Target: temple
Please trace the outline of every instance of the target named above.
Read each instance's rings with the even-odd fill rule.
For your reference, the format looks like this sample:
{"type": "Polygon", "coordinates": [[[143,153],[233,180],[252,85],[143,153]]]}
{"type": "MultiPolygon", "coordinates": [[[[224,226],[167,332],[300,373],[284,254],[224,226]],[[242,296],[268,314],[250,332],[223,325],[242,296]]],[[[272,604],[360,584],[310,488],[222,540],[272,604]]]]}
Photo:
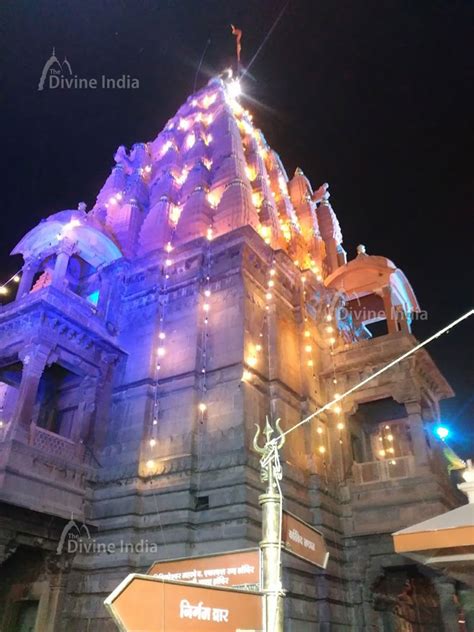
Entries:
{"type": "MultiPolygon", "coordinates": [[[[236,80],[217,76],[187,101],[153,141],[116,150],[114,167],[89,211],[83,203],[45,218],[12,250],[25,259],[16,296],[0,310],[0,631],[105,632],[116,629],[102,602],[129,572],[145,572],[155,560],[256,547],[261,537],[259,456],[251,449],[256,423],[279,418],[285,429],[417,344],[410,327],[421,310],[407,276],[390,260],[359,247],[356,256],[348,261],[341,229],[325,183],[315,189],[299,167],[291,178],[241,103],[236,80]]],[[[330,555],[326,570],[284,553],[285,629],[294,632],[360,630],[457,630],[465,585],[438,569],[428,569],[394,551],[391,534],[466,502],[450,481],[442,445],[432,429],[439,420],[439,401],[454,394],[426,350],[422,349],[289,436],[282,452],[285,508],[323,532],[330,555]]]]}

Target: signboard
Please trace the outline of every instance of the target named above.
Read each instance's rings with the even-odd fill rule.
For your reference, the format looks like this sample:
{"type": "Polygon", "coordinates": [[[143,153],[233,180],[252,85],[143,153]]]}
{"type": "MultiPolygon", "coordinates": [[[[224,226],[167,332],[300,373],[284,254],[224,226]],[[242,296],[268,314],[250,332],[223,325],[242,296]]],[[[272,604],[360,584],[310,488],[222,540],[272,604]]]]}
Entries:
{"type": "Polygon", "coordinates": [[[149,575],[130,574],[103,603],[114,618],[122,632],[263,632],[263,598],[260,593],[224,588],[214,588],[187,583],[166,581],[149,575]]]}
{"type": "Polygon", "coordinates": [[[155,562],[148,571],[148,575],[153,575],[161,579],[196,583],[202,585],[227,587],[246,586],[251,586],[256,590],[260,588],[261,568],[261,558],[259,549],[248,549],[239,551],[218,554],[210,556],[202,556],[190,558],[182,558],[155,562]]]}
{"type": "Polygon", "coordinates": [[[319,531],[288,512],[283,511],[282,538],[282,542],[285,549],[289,552],[311,563],[324,569],[326,568],[329,556],[323,536],[319,531]]]}

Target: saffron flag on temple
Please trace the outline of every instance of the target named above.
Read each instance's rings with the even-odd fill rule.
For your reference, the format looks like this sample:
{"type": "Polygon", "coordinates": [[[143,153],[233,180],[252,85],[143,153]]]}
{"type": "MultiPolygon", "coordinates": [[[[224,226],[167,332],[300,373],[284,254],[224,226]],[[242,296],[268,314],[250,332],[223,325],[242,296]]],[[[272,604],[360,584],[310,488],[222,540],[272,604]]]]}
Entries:
{"type": "Polygon", "coordinates": [[[263,632],[263,596],[259,593],[227,588],[203,586],[194,584],[164,580],[148,575],[130,574],[111,594],[105,601],[105,605],[123,632],[243,632],[247,631],[263,632]]]}

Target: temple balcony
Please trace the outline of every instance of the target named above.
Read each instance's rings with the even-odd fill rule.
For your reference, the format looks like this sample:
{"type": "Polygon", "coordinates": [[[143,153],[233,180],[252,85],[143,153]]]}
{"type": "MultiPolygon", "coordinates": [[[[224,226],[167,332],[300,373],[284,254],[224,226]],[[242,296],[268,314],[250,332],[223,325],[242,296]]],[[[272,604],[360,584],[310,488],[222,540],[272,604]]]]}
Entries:
{"type": "MultiPolygon", "coordinates": [[[[344,468],[342,473],[351,502],[348,531],[353,536],[379,533],[391,533],[410,524],[450,509],[459,501],[450,483],[448,464],[443,455],[444,446],[432,431],[439,418],[439,400],[453,395],[452,391],[427,352],[421,349],[362,387],[341,403],[339,417],[334,414],[334,427],[342,420],[344,429],[339,437],[342,443],[334,448],[343,450],[344,468]]],[[[337,391],[345,392],[419,344],[414,336],[405,331],[397,331],[385,335],[344,345],[335,351],[333,358],[334,364],[324,375],[328,392],[334,392],[333,380],[337,379],[337,391]]]]}
{"type": "Polygon", "coordinates": [[[7,502],[38,512],[69,518],[73,515],[81,520],[87,513],[87,482],[99,464],[95,456],[100,449],[105,433],[115,367],[124,355],[94,305],[66,288],[62,289],[49,285],[24,295],[0,309],[0,502],[7,502]]]}
{"type": "Polygon", "coordinates": [[[415,460],[412,454],[385,461],[373,461],[362,463],[353,463],[352,472],[354,484],[359,485],[363,485],[411,477],[415,474],[415,460]]]}

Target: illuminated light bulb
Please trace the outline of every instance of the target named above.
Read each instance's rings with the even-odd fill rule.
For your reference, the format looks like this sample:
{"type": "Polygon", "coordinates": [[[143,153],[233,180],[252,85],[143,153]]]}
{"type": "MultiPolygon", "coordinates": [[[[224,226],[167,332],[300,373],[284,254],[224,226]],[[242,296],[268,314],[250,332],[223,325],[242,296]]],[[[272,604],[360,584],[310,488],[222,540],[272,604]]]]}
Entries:
{"type": "Polygon", "coordinates": [[[332,383],[336,385],[338,382],[336,378],[333,378],[332,383]]]}
{"type": "Polygon", "coordinates": [[[308,359],[307,364],[309,367],[313,367],[313,364],[314,366],[313,360],[309,360],[308,359]]]}
{"type": "Polygon", "coordinates": [[[306,278],[307,277],[303,276],[301,278],[302,283],[304,284],[306,282],[306,278]]]}
{"type": "Polygon", "coordinates": [[[169,254],[173,249],[171,242],[168,242],[165,247],[165,249],[169,254]]]}
{"type": "MultiPolygon", "coordinates": [[[[149,165],[148,164],[145,168],[145,171],[148,173],[150,173],[152,169],[153,168],[149,165]]],[[[122,197],[118,198],[121,199],[121,198],[122,197]]]]}
{"type": "Polygon", "coordinates": [[[389,425],[385,425],[385,429],[388,430],[390,430],[390,426],[389,425]]]}
{"type": "Polygon", "coordinates": [[[391,442],[395,439],[394,438],[392,434],[388,434],[390,435],[387,435],[387,440],[391,442]]]}
{"type": "Polygon", "coordinates": [[[309,330],[305,330],[304,332],[304,336],[308,338],[312,335],[311,334],[309,330]]]}
{"type": "Polygon", "coordinates": [[[379,450],[379,455],[383,457],[384,457],[386,453],[385,450],[381,449],[383,450],[379,450]]]}
{"type": "Polygon", "coordinates": [[[168,258],[168,259],[165,260],[165,265],[168,267],[172,265],[172,260],[168,258]]]}
{"type": "Polygon", "coordinates": [[[333,327],[329,325],[325,329],[327,333],[331,333],[335,330],[334,329],[333,327]]]}
{"type": "Polygon", "coordinates": [[[317,280],[321,282],[323,279],[324,278],[320,275],[317,275],[317,280]]]}
{"type": "Polygon", "coordinates": [[[152,448],[153,447],[156,445],[156,440],[152,438],[153,439],[150,439],[149,444],[152,448]]]}
{"type": "Polygon", "coordinates": [[[323,429],[320,427],[317,428],[317,433],[320,434],[322,434],[323,433],[323,429]]]}
{"type": "Polygon", "coordinates": [[[191,124],[191,122],[183,118],[182,120],[181,118],[178,126],[178,130],[179,129],[183,131],[187,131],[189,128],[191,124]]]}
{"type": "Polygon", "coordinates": [[[170,206],[169,215],[169,219],[171,223],[175,226],[176,226],[178,222],[181,215],[182,210],[180,206],[172,204],[170,206]]]}
{"type": "Polygon", "coordinates": [[[337,424],[337,429],[339,430],[343,430],[345,426],[344,427],[344,423],[341,422],[337,424]]]}
{"type": "Polygon", "coordinates": [[[248,370],[247,369],[243,371],[242,378],[243,381],[250,381],[252,378],[252,373],[248,370]]]}
{"type": "Polygon", "coordinates": [[[211,295],[211,291],[208,289],[207,288],[204,292],[204,294],[206,297],[210,297],[211,295]]]}
{"type": "Polygon", "coordinates": [[[331,314],[327,314],[326,317],[326,321],[331,322],[332,320],[332,316],[331,314]]]}
{"type": "Polygon", "coordinates": [[[395,460],[391,460],[390,463],[390,464],[395,465],[396,465],[396,461],[395,460]]]}
{"type": "Polygon", "coordinates": [[[159,357],[164,357],[166,351],[164,347],[159,347],[157,351],[159,357]]]}
{"type": "Polygon", "coordinates": [[[166,154],[169,149],[171,148],[172,144],[172,142],[170,141],[166,141],[163,146],[160,155],[161,157],[166,154]]]}
{"type": "Polygon", "coordinates": [[[4,425],[4,422],[0,420],[0,427],[1,429],[4,425]]]}
{"type": "Polygon", "coordinates": [[[161,364],[157,364],[156,367],[157,370],[159,371],[161,368],[161,364]]]}
{"type": "Polygon", "coordinates": [[[271,300],[273,296],[271,292],[267,292],[265,296],[265,297],[267,300],[271,300]]]}
{"type": "Polygon", "coordinates": [[[256,347],[255,346],[257,352],[261,352],[262,350],[262,346],[261,344],[257,344],[256,347]]]}
{"type": "Polygon", "coordinates": [[[247,360],[247,364],[252,367],[255,367],[257,363],[257,358],[254,356],[250,356],[247,360]]]}
{"type": "Polygon", "coordinates": [[[113,196],[109,198],[109,204],[115,204],[117,203],[117,199],[113,196]]]}
{"type": "Polygon", "coordinates": [[[383,438],[379,436],[378,439],[378,440],[382,442],[383,440],[383,438]]]}
{"type": "Polygon", "coordinates": [[[215,192],[209,192],[206,197],[207,200],[211,207],[216,208],[219,202],[219,198],[217,193],[215,192]]]}
{"type": "Polygon", "coordinates": [[[305,351],[309,353],[312,351],[312,345],[306,345],[305,347],[305,351]]]}
{"type": "Polygon", "coordinates": [[[153,469],[154,465],[154,461],[152,460],[148,460],[146,463],[146,467],[149,469],[153,469]]]}
{"type": "Polygon", "coordinates": [[[200,402],[198,406],[200,412],[205,412],[207,410],[207,406],[204,402],[200,402]]]}
{"type": "Polygon", "coordinates": [[[158,420],[159,419],[155,418],[153,420],[153,425],[158,425],[158,420]]]}
{"type": "Polygon", "coordinates": [[[206,235],[208,241],[211,241],[213,238],[213,229],[208,227],[206,235]]]}
{"type": "Polygon", "coordinates": [[[274,287],[275,283],[273,280],[269,280],[268,283],[268,287],[274,287]]]}
{"type": "Polygon", "coordinates": [[[212,105],[215,101],[217,96],[215,92],[214,94],[209,95],[205,95],[205,96],[202,101],[202,106],[206,109],[212,105]]]}
{"type": "Polygon", "coordinates": [[[209,303],[204,303],[203,308],[203,309],[205,312],[209,312],[210,311],[210,307],[209,303]]]}
{"type": "Polygon", "coordinates": [[[326,448],[324,446],[320,446],[319,448],[319,452],[322,454],[324,454],[326,452],[326,448]]]}
{"type": "Polygon", "coordinates": [[[7,295],[8,293],[8,288],[4,286],[0,286],[0,295],[7,295]]]}
{"type": "Polygon", "coordinates": [[[269,273],[271,276],[275,276],[276,272],[277,271],[273,268],[271,268],[269,272],[269,273]]]}
{"type": "Polygon", "coordinates": [[[392,453],[390,454],[394,454],[395,450],[393,447],[389,447],[387,450],[387,452],[392,453]]]}
{"type": "Polygon", "coordinates": [[[295,260],[294,263],[298,268],[299,266],[299,261],[297,260],[295,260]]]}
{"type": "Polygon", "coordinates": [[[254,167],[248,165],[245,167],[245,171],[248,178],[251,181],[255,180],[257,173],[256,175],[256,171],[254,167]]]}
{"type": "Polygon", "coordinates": [[[241,95],[241,87],[240,83],[238,79],[236,79],[229,82],[226,87],[227,88],[227,92],[230,98],[235,99],[239,96],[241,95]]]}
{"type": "Polygon", "coordinates": [[[335,405],[334,407],[334,411],[336,414],[340,414],[342,411],[341,406],[339,405],[335,405]]]}
{"type": "Polygon", "coordinates": [[[252,193],[252,202],[257,209],[261,207],[263,201],[262,196],[260,192],[255,191],[255,192],[252,193]]]}
{"type": "Polygon", "coordinates": [[[159,339],[163,340],[167,337],[166,336],[165,332],[160,332],[159,335],[159,339]]]}
{"type": "Polygon", "coordinates": [[[20,277],[19,275],[15,275],[13,278],[13,280],[15,283],[19,283],[20,281],[20,277]]]}
{"type": "Polygon", "coordinates": [[[341,396],[340,393],[336,392],[334,394],[334,398],[339,398],[341,396]]]}
{"type": "Polygon", "coordinates": [[[334,337],[329,338],[329,341],[328,341],[331,346],[333,346],[335,344],[336,340],[334,337]]]}
{"type": "Polygon", "coordinates": [[[192,131],[186,138],[185,145],[188,150],[192,148],[194,145],[196,141],[196,138],[194,133],[192,131]]]}

